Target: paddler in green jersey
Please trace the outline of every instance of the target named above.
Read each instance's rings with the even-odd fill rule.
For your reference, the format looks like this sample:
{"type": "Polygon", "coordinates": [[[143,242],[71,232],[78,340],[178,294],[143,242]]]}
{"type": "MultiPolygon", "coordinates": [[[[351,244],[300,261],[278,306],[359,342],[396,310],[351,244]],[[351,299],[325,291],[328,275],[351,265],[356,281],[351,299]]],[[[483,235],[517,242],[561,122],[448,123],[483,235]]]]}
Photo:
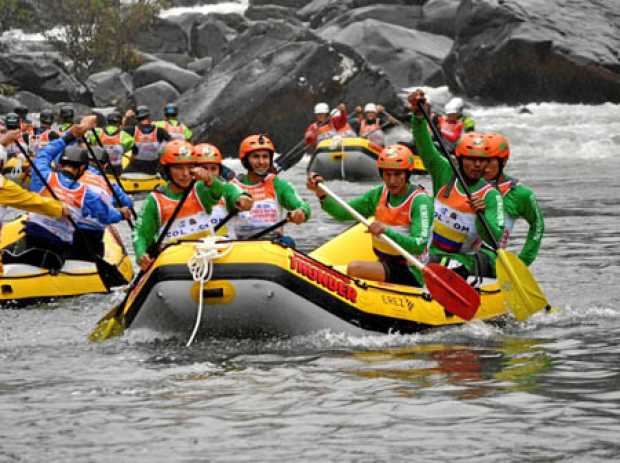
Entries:
{"type": "Polygon", "coordinates": [[[528,266],[535,260],[538,254],[544,232],[544,222],[543,215],[534,193],[530,188],[522,184],[517,180],[504,174],[504,169],[510,156],[510,150],[508,141],[503,135],[495,133],[487,133],[485,137],[492,156],[485,170],[484,178],[499,190],[503,198],[505,217],[505,226],[504,233],[500,242],[500,247],[506,247],[515,222],[519,218],[525,219],[529,226],[527,237],[522,249],[518,256],[528,266]]]}
{"type": "Polygon", "coordinates": [[[164,120],[156,121],[154,125],[164,129],[168,132],[171,138],[174,139],[190,141],[192,136],[192,131],[184,124],[178,121],[178,108],[176,104],[172,103],[168,103],[164,108],[164,120]]]}
{"type": "Polygon", "coordinates": [[[148,254],[148,249],[157,239],[164,226],[171,218],[178,203],[192,183],[193,178],[197,180],[172,225],[169,229],[163,244],[169,243],[182,239],[195,239],[209,234],[212,227],[211,218],[212,209],[219,201],[221,197],[225,198],[228,209],[249,210],[252,206],[252,199],[232,184],[223,182],[198,165],[197,156],[189,142],[175,140],[166,144],[160,163],[163,168],[162,174],[168,181],[164,186],[150,193],[137,220],[133,235],[134,249],[137,262],[142,270],[147,269],[155,258],[148,254]]]}
{"type": "MultiPolygon", "coordinates": [[[[121,128],[122,117],[119,111],[114,110],[107,115],[106,120],[106,125],[104,129],[98,128],[95,129],[98,137],[102,144],[105,151],[107,152],[110,163],[110,168],[114,170],[118,176],[122,170],[122,160],[125,153],[131,150],[134,144],[133,136],[121,128]]],[[[92,133],[89,136],[89,143],[94,144],[97,142],[92,133]]]]}
{"type": "MultiPolygon", "coordinates": [[[[298,224],[305,222],[310,218],[311,212],[310,205],[299,197],[293,185],[275,174],[273,162],[275,146],[267,135],[258,134],[246,137],[240,144],[239,154],[242,164],[247,170],[247,174],[242,174],[230,181],[251,195],[254,201],[252,209],[246,212],[239,213],[235,219],[233,227],[229,227],[229,232],[233,228],[237,239],[245,239],[274,225],[281,221],[284,217],[282,209],[288,210],[288,221],[298,224]]],[[[264,237],[275,239],[288,246],[294,247],[295,243],[292,238],[283,234],[282,227],[264,237]]]]}
{"type": "MultiPolygon", "coordinates": [[[[375,220],[368,229],[372,236],[373,251],[378,256],[378,262],[366,261],[353,261],[348,264],[347,274],[354,277],[377,281],[422,287],[425,282],[418,268],[409,268],[404,257],[379,238],[383,232],[423,263],[428,260],[428,247],[433,209],[432,198],[421,185],[414,186],[409,182],[414,165],[413,153],[405,146],[398,144],[388,146],[382,150],[377,160],[377,166],[384,183],[372,189],[363,195],[348,201],[349,205],[365,217],[375,216],[375,220]]],[[[324,179],[312,172],[308,178],[307,187],[314,192],[321,202],[321,208],[338,221],[353,220],[352,216],[333,199],[325,194],[316,184],[324,179]]]]}
{"type": "Polygon", "coordinates": [[[433,144],[427,124],[418,106],[420,102],[428,107],[423,90],[417,90],[408,96],[413,113],[411,121],[412,133],[420,156],[432,179],[434,202],[434,214],[430,252],[432,261],[449,263],[450,258],[457,261],[463,266],[454,270],[465,276],[472,274],[491,277],[495,277],[495,253],[488,249],[480,248],[483,242],[490,243],[490,238],[480,220],[476,215],[476,210],[482,210],[485,218],[496,240],[500,241],[504,230],[504,212],[502,199],[500,193],[484,179],[484,172],[490,161],[489,147],[486,145],[484,133],[471,132],[462,136],[455,148],[455,154],[468,189],[474,198],[483,201],[477,203],[471,202],[454,174],[449,160],[444,157],[433,144]]]}

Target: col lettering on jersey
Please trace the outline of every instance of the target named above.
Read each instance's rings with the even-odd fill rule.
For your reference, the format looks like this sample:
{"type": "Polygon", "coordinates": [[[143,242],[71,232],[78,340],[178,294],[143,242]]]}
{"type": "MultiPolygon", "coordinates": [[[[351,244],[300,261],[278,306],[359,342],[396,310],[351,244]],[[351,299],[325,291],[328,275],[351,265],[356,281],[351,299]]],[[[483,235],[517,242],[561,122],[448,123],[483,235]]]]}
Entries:
{"type": "MultiPolygon", "coordinates": [[[[411,219],[411,210],[414,200],[420,195],[426,195],[426,190],[422,187],[418,187],[399,206],[391,206],[389,203],[389,190],[384,186],[378,203],[375,212],[375,221],[379,222],[389,227],[400,234],[406,235],[410,235],[411,219]]],[[[373,248],[378,255],[385,254],[396,256],[401,255],[380,238],[372,235],[372,240],[373,248]]],[[[428,261],[428,252],[426,249],[423,254],[415,257],[424,262],[428,261]]]]}
{"type": "MultiPolygon", "coordinates": [[[[52,172],[48,178],[48,184],[61,202],[69,206],[75,220],[83,220],[82,211],[84,199],[87,189],[86,185],[75,183],[80,186],[75,189],[66,188],[59,180],[58,173],[52,172]]],[[[73,243],[73,236],[74,228],[67,218],[52,218],[41,214],[31,213],[29,216],[29,221],[38,225],[55,235],[64,242],[69,243],[73,243]]],[[[40,194],[47,197],[53,196],[46,187],[40,194]]]]}
{"type": "MultiPolygon", "coordinates": [[[[467,197],[464,193],[459,192],[455,184],[452,182],[441,187],[435,199],[434,216],[432,231],[432,245],[440,250],[451,253],[474,253],[480,248],[480,238],[476,228],[476,214],[467,197]]],[[[483,198],[494,188],[490,185],[486,185],[473,195],[483,198]]]]}
{"type": "MultiPolygon", "coordinates": [[[[167,233],[163,241],[164,244],[176,241],[180,239],[194,239],[202,236],[211,231],[212,225],[210,216],[203,207],[198,197],[195,186],[182,207],[167,233]]],[[[152,195],[156,203],[160,220],[160,228],[159,233],[161,234],[166,223],[170,220],[179,200],[170,198],[158,191],[154,191],[152,195]]]]}
{"type": "Polygon", "coordinates": [[[253,185],[246,185],[236,179],[231,180],[241,189],[251,194],[253,201],[253,207],[248,211],[239,212],[235,221],[235,229],[237,237],[241,238],[245,238],[278,222],[281,217],[281,213],[274,184],[276,176],[270,173],[261,183],[253,185]]]}
{"type": "Polygon", "coordinates": [[[153,129],[150,133],[146,134],[142,132],[138,126],[135,127],[134,134],[135,145],[137,148],[137,154],[135,155],[135,159],[141,161],[155,161],[159,159],[159,153],[161,146],[157,139],[157,129],[153,129]]]}

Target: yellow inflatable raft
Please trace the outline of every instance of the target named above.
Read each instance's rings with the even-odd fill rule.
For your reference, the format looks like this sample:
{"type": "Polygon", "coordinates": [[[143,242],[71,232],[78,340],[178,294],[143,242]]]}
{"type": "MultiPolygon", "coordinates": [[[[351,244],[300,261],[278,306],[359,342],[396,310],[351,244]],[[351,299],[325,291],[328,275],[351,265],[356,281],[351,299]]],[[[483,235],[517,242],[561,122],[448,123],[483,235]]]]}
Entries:
{"type": "MultiPolygon", "coordinates": [[[[158,174],[150,174],[138,172],[123,172],[119,176],[121,186],[126,193],[131,194],[145,192],[149,192],[166,183],[164,179],[158,174]]],[[[126,169],[130,163],[131,157],[131,151],[127,151],[123,156],[122,161],[122,168],[126,169]]],[[[112,174],[108,174],[107,177],[112,182],[116,182],[116,177],[112,174]]]]}
{"type": "MultiPolygon", "coordinates": [[[[316,172],[328,180],[338,179],[339,180],[366,181],[379,179],[379,174],[376,167],[376,159],[383,148],[366,139],[358,137],[342,137],[338,136],[319,142],[308,166],[308,171],[316,172]]],[[[414,173],[421,174],[426,172],[421,159],[415,155],[415,168],[414,173]]]]}
{"type": "MultiPolygon", "coordinates": [[[[0,304],[15,301],[25,302],[31,300],[52,298],[92,293],[101,293],[108,292],[98,273],[95,263],[78,260],[67,260],[61,270],[55,274],[46,269],[26,264],[16,263],[5,263],[0,278],[0,304]]],[[[105,252],[104,260],[116,267],[125,280],[129,282],[133,276],[132,264],[117,233],[112,227],[108,227],[104,235],[105,252]]],[[[5,248],[23,236],[23,219],[21,218],[3,225],[0,240],[0,248],[5,248]]]]}
{"type": "MultiPolygon", "coordinates": [[[[356,335],[397,332],[410,333],[434,327],[463,324],[464,320],[445,311],[425,290],[406,286],[352,279],[343,272],[347,263],[354,259],[373,259],[370,249],[369,235],[357,225],[310,254],[265,241],[234,241],[225,255],[215,260],[212,279],[205,283],[202,293],[204,301],[199,334],[229,337],[251,337],[265,335],[297,335],[326,330],[356,335]]],[[[187,264],[195,254],[198,242],[184,242],[166,247],[149,271],[131,293],[123,309],[125,326],[131,329],[146,328],[165,333],[176,333],[188,337],[197,319],[200,283],[193,280],[187,264]]],[[[482,303],[475,316],[479,320],[495,320],[507,314],[500,289],[493,280],[480,287],[482,303]]]]}

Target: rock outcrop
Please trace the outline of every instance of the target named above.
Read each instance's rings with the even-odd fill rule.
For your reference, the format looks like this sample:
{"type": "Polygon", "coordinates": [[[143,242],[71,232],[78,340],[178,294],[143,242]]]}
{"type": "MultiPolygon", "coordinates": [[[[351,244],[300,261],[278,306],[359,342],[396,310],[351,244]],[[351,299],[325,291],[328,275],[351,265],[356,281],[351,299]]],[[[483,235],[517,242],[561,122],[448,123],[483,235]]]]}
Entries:
{"type": "Polygon", "coordinates": [[[455,44],[443,65],[452,90],[470,96],[512,104],[536,101],[550,101],[599,103],[607,101],[620,102],[620,11],[616,0],[599,0],[595,2],[583,2],[575,0],[463,0],[458,11],[455,44]]]}

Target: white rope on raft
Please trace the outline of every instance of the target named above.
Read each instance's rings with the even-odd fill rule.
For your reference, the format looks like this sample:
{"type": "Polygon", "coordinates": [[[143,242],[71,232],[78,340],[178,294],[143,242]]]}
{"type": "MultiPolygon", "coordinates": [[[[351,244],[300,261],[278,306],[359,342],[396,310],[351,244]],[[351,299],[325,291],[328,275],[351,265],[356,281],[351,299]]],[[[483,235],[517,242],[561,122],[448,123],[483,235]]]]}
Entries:
{"type": "Polygon", "coordinates": [[[199,300],[196,321],[190,337],[186,345],[187,348],[192,344],[198,331],[202,319],[203,307],[203,296],[204,284],[211,279],[213,272],[213,261],[226,256],[232,249],[232,241],[222,241],[223,237],[213,235],[202,238],[195,248],[195,253],[188,262],[188,268],[194,281],[200,281],[199,294],[199,300]]]}

